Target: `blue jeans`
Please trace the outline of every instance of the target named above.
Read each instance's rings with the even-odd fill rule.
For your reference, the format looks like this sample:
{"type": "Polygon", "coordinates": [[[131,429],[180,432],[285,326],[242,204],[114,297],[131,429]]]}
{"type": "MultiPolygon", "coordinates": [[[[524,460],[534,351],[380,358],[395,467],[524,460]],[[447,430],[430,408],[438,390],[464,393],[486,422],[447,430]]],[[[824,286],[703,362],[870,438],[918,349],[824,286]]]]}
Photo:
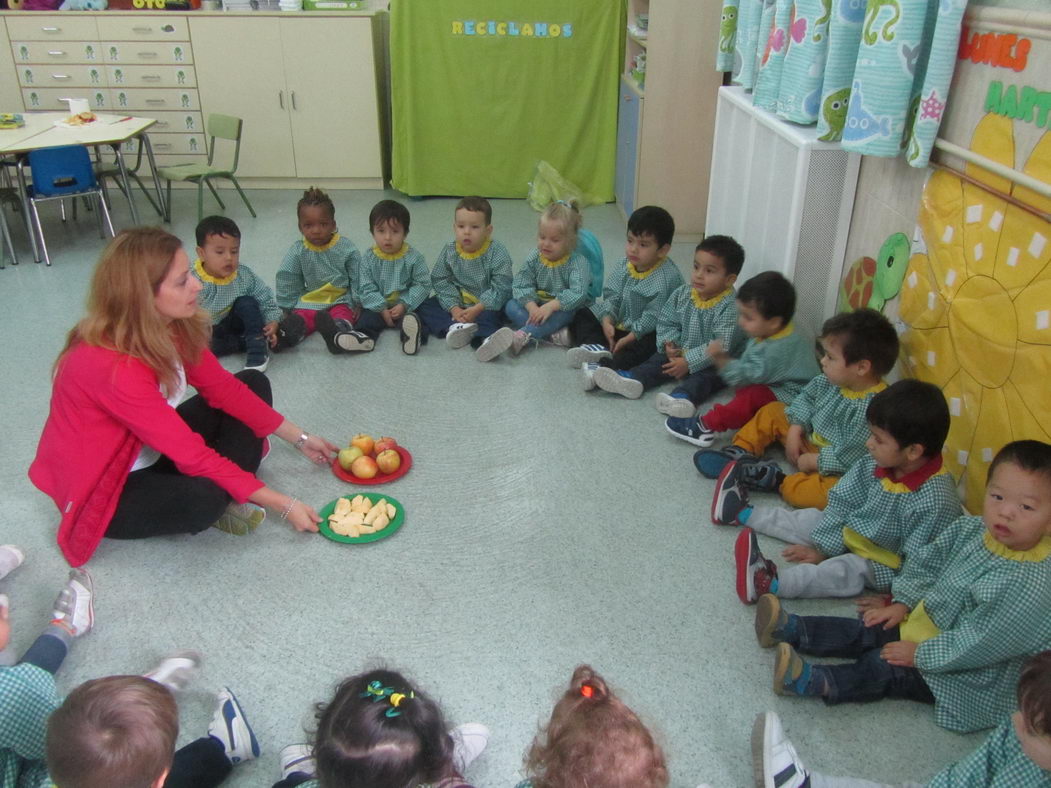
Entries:
{"type": "Polygon", "coordinates": [[[265,322],[259,303],[251,296],[244,295],[235,299],[228,314],[218,323],[213,326],[210,348],[217,357],[246,350],[246,340],[262,337],[265,322]]]}
{"type": "Polygon", "coordinates": [[[888,698],[908,699],[926,703],[934,703],[934,696],[917,668],[893,666],[879,655],[882,645],[900,640],[898,627],[886,631],[881,625],[868,627],[858,618],[816,616],[799,616],[797,643],[792,643],[801,653],[822,657],[856,658],[854,664],[814,665],[815,679],[824,677],[828,690],[824,697],[825,702],[832,705],[844,702],[865,702],[888,698]]]}
{"type": "MultiPolygon", "coordinates": [[[[679,380],[672,393],[682,395],[698,406],[726,385],[713,368],[706,368],[690,374],[679,380]]],[[[667,382],[676,380],[662,371],[662,367],[669,360],[663,352],[657,352],[641,363],[629,370],[631,376],[643,384],[645,390],[667,382]]]]}
{"type": "Polygon", "coordinates": [[[560,310],[552,313],[544,323],[537,325],[527,325],[529,314],[525,307],[515,299],[511,298],[505,306],[505,314],[515,328],[520,329],[537,339],[543,339],[569,325],[573,321],[576,311],[560,310]]]}
{"type": "MultiPolygon", "coordinates": [[[[453,323],[451,314],[441,306],[436,297],[432,296],[424,301],[416,311],[427,331],[435,337],[444,337],[453,323]]],[[[478,340],[478,344],[497,330],[503,325],[503,316],[500,311],[484,309],[475,320],[479,328],[474,339],[478,340]]]]}

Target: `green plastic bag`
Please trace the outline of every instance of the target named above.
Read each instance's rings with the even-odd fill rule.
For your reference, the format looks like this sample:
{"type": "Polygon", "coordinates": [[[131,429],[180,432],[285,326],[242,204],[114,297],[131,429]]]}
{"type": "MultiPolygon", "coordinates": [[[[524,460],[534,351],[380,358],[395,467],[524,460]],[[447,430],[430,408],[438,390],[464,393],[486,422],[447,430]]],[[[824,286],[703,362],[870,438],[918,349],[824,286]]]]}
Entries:
{"type": "Polygon", "coordinates": [[[562,176],[554,167],[544,160],[539,160],[533,178],[529,183],[528,202],[537,212],[542,211],[551,203],[558,200],[569,202],[576,201],[577,206],[581,209],[588,205],[594,205],[603,202],[590,195],[587,195],[577,186],[562,176]]]}

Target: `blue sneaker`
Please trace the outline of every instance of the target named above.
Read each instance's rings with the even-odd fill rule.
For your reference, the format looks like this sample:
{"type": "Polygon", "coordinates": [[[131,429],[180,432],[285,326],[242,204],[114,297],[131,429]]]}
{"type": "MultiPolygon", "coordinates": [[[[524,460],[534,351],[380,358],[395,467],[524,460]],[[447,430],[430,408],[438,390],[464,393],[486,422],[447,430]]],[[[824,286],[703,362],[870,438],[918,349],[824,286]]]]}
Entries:
{"type": "Polygon", "coordinates": [[[730,462],[725,466],[716,483],[711,508],[711,518],[713,523],[719,525],[739,525],[738,516],[749,504],[748,494],[741,482],[742,466],[735,462],[730,462]]]}
{"type": "Polygon", "coordinates": [[[225,754],[233,765],[256,758],[260,755],[260,747],[237,699],[229,688],[225,687],[217,695],[218,704],[208,728],[208,734],[219,741],[223,746],[225,754]]]}
{"type": "Polygon", "coordinates": [[[774,669],[773,692],[778,695],[817,696],[822,694],[818,688],[823,682],[814,675],[814,666],[800,657],[793,647],[787,643],[778,643],[774,669]]]}
{"type": "Polygon", "coordinates": [[[579,369],[585,362],[597,362],[607,358],[612,358],[612,353],[602,345],[596,344],[585,344],[569,349],[566,354],[567,362],[570,368],[579,369]]]}
{"type": "Polygon", "coordinates": [[[700,447],[705,448],[710,447],[714,442],[716,434],[705,426],[702,419],[693,417],[685,418],[668,417],[665,423],[666,430],[674,437],[700,447]]]}
{"type": "Polygon", "coordinates": [[[788,642],[791,646],[797,637],[798,627],[798,617],[785,611],[776,595],[769,593],[760,596],[758,600],[754,625],[757,641],[762,648],[770,648],[781,642],[788,642]]]}
{"type": "Polygon", "coordinates": [[[771,492],[777,492],[785,478],[785,474],[774,460],[756,460],[758,461],[743,464],[741,480],[746,487],[757,490],[771,492]]]}
{"type": "Polygon", "coordinates": [[[761,552],[754,530],[746,527],[739,533],[734,550],[736,569],[736,588],[739,597],[744,604],[754,604],[761,596],[777,592],[777,568],[773,561],[766,559],[761,552]]]}
{"type": "Polygon", "coordinates": [[[639,399],[643,392],[643,384],[625,371],[617,371],[607,367],[601,367],[594,372],[592,379],[596,386],[605,391],[616,394],[629,399],[639,399]]]}
{"type": "Polygon", "coordinates": [[[759,459],[740,447],[731,444],[720,449],[702,449],[694,454],[693,459],[696,468],[705,478],[717,479],[729,462],[737,462],[743,465],[751,462],[755,462],[759,459]]]}

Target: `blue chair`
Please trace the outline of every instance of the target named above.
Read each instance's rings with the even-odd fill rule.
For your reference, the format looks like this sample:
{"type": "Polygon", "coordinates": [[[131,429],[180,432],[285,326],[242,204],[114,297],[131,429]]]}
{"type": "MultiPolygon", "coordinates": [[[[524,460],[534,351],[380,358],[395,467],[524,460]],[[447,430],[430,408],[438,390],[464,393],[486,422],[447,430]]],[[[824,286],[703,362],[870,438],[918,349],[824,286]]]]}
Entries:
{"type": "Polygon", "coordinates": [[[105,237],[102,221],[103,217],[111,237],[115,234],[103,193],[96,178],[88,151],[84,146],[65,146],[32,151],[19,164],[20,182],[25,183],[24,167],[27,161],[32,174],[32,184],[26,187],[26,196],[45,263],[51,265],[37,206],[38,202],[70,198],[94,196],[98,207],[96,214],[100,237],[105,237]]]}

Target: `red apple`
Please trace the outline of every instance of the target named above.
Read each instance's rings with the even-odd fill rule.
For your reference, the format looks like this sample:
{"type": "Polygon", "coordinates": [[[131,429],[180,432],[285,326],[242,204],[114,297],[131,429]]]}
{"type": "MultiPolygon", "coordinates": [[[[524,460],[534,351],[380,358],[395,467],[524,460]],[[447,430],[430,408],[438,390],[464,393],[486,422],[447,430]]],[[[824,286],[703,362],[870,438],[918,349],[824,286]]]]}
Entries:
{"type": "Polygon", "coordinates": [[[373,450],[374,456],[377,456],[384,451],[393,449],[398,445],[395,439],[391,437],[385,436],[376,441],[373,450]]]}
{"type": "Polygon", "coordinates": [[[376,458],[376,463],[382,473],[389,474],[397,471],[402,462],[400,454],[395,449],[386,449],[378,454],[376,458]]]}
{"type": "Polygon", "coordinates": [[[357,458],[352,464],[350,470],[351,474],[358,478],[365,479],[369,479],[374,478],[377,474],[379,469],[375,459],[366,455],[357,458]]]}
{"type": "Polygon", "coordinates": [[[357,434],[350,440],[350,446],[355,446],[361,449],[363,453],[367,455],[372,453],[374,448],[375,442],[373,438],[366,434],[357,434]]]}

